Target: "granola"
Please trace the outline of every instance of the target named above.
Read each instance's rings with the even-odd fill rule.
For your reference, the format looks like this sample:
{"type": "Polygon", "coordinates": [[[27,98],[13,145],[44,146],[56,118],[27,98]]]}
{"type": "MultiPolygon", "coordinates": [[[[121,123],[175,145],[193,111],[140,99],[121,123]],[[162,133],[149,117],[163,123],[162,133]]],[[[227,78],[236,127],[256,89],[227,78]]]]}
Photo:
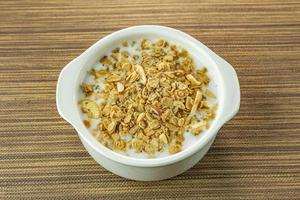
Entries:
{"type": "Polygon", "coordinates": [[[114,49],[110,55],[103,56],[99,61],[104,67],[104,69],[91,69],[90,74],[94,80],[94,84],[83,83],[81,87],[84,97],[79,103],[82,112],[87,114],[87,119],[84,120],[84,124],[89,128],[93,119],[99,119],[97,127],[93,129],[93,133],[99,142],[112,150],[125,152],[132,148],[135,152],[144,152],[153,156],[158,152],[162,152],[166,150],[171,154],[179,153],[183,148],[184,134],[189,130],[191,135],[198,135],[209,127],[216,114],[217,104],[211,104],[207,99],[217,99],[213,92],[207,89],[210,80],[205,67],[200,68],[196,68],[192,58],[186,50],[175,45],[171,45],[165,40],[160,40],[153,42],[147,39],[142,39],[138,46],[136,41],[131,42],[125,41],[118,47],[114,49]],[[138,53],[132,54],[126,50],[121,51],[122,47],[135,47],[138,53]],[[103,85],[102,90],[98,83],[103,85]]]}

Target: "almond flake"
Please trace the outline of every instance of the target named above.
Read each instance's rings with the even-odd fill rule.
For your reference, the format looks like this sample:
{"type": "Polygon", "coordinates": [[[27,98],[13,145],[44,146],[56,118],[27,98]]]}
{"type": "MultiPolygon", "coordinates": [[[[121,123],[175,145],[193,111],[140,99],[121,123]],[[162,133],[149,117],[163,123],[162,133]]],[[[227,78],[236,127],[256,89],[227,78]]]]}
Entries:
{"type": "Polygon", "coordinates": [[[168,144],[168,140],[165,134],[161,134],[159,137],[159,139],[162,143],[167,144],[168,144]]]}
{"type": "Polygon", "coordinates": [[[197,80],[196,79],[193,75],[189,74],[187,75],[186,76],[187,80],[189,81],[194,85],[201,85],[201,82],[197,80]]]}
{"type": "Polygon", "coordinates": [[[121,82],[117,82],[117,91],[120,93],[124,91],[124,86],[121,82]]]}

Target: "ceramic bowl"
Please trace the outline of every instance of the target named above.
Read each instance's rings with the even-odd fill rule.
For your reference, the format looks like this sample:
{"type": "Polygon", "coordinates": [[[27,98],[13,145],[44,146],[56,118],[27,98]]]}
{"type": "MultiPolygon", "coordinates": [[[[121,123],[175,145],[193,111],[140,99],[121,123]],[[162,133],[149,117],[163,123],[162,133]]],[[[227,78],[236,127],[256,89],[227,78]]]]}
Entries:
{"type": "Polygon", "coordinates": [[[101,165],[108,170],[120,176],[130,179],[144,181],[149,181],[166,179],[182,173],[196,164],[206,153],[212,144],[220,128],[238,112],[240,104],[240,90],[238,78],[236,73],[232,66],[199,41],[187,34],[175,29],[163,26],[147,25],[131,27],[113,33],[101,39],[64,67],[60,74],[57,85],[56,96],[57,109],[60,115],[75,128],[84,146],[92,157],[101,165]],[[191,146],[176,154],[165,157],[146,159],[129,157],[115,152],[103,146],[91,135],[89,131],[84,125],[81,118],[81,112],[77,103],[80,97],[80,85],[87,73],[92,67],[93,63],[100,59],[109,49],[120,44],[123,40],[131,40],[135,38],[150,38],[165,39],[170,42],[184,47],[192,56],[197,64],[198,62],[207,67],[210,77],[216,86],[219,107],[217,113],[216,117],[208,130],[201,134],[201,137],[191,146]]]}

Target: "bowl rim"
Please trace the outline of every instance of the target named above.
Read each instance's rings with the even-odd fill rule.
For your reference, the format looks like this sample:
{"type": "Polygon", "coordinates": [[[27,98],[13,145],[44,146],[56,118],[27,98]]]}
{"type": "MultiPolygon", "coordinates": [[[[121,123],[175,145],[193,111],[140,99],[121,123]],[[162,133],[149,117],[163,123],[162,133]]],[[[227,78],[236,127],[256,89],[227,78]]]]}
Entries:
{"type": "MultiPolygon", "coordinates": [[[[92,135],[89,130],[76,120],[70,120],[68,116],[60,109],[61,103],[58,97],[58,91],[62,89],[60,83],[64,77],[63,78],[63,73],[67,68],[71,68],[74,63],[77,64],[81,62],[88,57],[91,52],[96,50],[102,43],[107,43],[114,40],[121,35],[127,34],[128,35],[138,32],[156,31],[156,33],[167,32],[190,42],[194,43],[196,48],[201,49],[201,55],[205,54],[205,55],[217,69],[218,65],[213,57],[214,53],[199,41],[191,36],[183,32],[176,29],[164,26],[152,25],[142,25],[140,26],[133,26],[112,33],[102,38],[90,47],[79,56],[69,63],[62,71],[59,77],[57,85],[57,91],[56,95],[57,107],[59,114],[75,128],[82,140],[83,140],[98,153],[107,158],[116,162],[131,166],[144,167],[155,167],[173,164],[174,163],[185,159],[199,151],[212,140],[216,137],[220,128],[238,112],[240,100],[240,95],[238,79],[235,73],[235,78],[237,79],[238,91],[236,91],[238,98],[238,105],[230,115],[224,117],[224,119],[217,121],[207,132],[206,137],[201,138],[197,143],[189,147],[178,153],[169,156],[156,158],[138,158],[126,156],[109,149],[100,144],[92,135]]],[[[73,81],[75,82],[78,78],[81,70],[78,70],[73,81]]],[[[74,100],[75,98],[75,92],[73,91],[74,100]]],[[[220,77],[222,77],[222,73],[220,72],[220,77]]],[[[83,67],[76,67],[79,68],[83,67]]]]}

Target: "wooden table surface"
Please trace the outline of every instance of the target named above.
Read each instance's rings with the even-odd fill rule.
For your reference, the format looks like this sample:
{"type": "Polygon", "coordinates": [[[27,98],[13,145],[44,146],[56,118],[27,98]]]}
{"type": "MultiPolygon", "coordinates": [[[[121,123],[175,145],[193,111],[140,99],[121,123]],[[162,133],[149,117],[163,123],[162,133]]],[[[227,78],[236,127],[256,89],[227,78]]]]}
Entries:
{"type": "Polygon", "coordinates": [[[240,0],[168,1],[141,0],[120,1],[82,1],[78,0],[66,1],[51,0],[37,1],[8,1],[0,0],[0,199],[173,199],[300,199],[300,189],[300,1],[270,0],[240,0]],[[177,28],[197,38],[233,65],[238,73],[241,87],[241,106],[239,114],[223,127],[209,152],[196,166],[179,176],[168,180],[156,182],[139,182],[123,179],[105,170],[90,157],[83,147],[74,129],[58,115],[55,102],[55,94],[57,78],[62,68],[92,44],[109,33],[129,26],[143,24],[158,24],[177,28]]]}

